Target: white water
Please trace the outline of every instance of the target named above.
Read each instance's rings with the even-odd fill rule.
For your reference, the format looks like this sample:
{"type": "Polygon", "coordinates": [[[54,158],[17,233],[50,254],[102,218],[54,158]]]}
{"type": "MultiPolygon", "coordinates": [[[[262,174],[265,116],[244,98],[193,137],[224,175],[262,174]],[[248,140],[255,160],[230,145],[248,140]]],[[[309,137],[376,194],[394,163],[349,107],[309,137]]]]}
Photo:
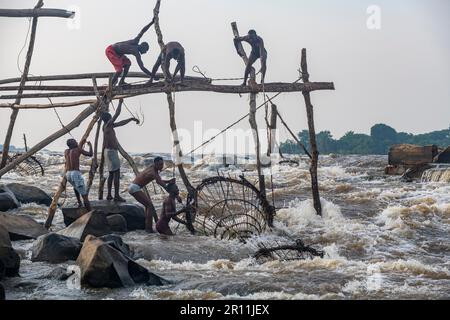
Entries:
{"type": "MultiPolygon", "coordinates": [[[[180,227],[172,226],[178,232],[175,237],[168,239],[138,231],[126,234],[123,238],[139,255],[137,262],[174,283],[163,287],[142,287],[114,289],[69,288],[66,282],[40,278],[57,266],[44,263],[32,263],[29,259],[32,241],[21,241],[13,244],[24,256],[21,267],[21,278],[8,279],[5,283],[9,299],[264,299],[450,299],[450,183],[402,183],[399,178],[383,176],[383,168],[388,159],[375,156],[347,156],[335,158],[323,157],[320,162],[319,177],[324,217],[315,215],[310,196],[310,183],[307,164],[303,162],[299,167],[274,166],[275,193],[278,210],[273,231],[251,239],[244,245],[238,242],[191,236],[180,227]],[[275,261],[259,264],[251,258],[258,242],[285,237],[301,238],[305,243],[324,250],[326,254],[324,259],[285,262],[275,261]]],[[[36,185],[51,193],[57,188],[62,165],[47,167],[47,175],[36,182],[34,177],[22,177],[12,174],[5,177],[3,182],[17,181],[36,185]]],[[[211,166],[205,160],[187,171],[194,183],[214,174],[220,167],[219,162],[211,166]]],[[[16,211],[29,214],[39,221],[44,221],[47,208],[43,206],[26,205],[16,211]]],[[[254,174],[251,164],[243,167],[231,167],[226,170],[233,176],[244,172],[250,179],[254,174]]],[[[47,164],[60,163],[60,157],[46,155],[47,164]]],[[[124,170],[123,187],[132,177],[131,170],[124,170]]],[[[63,228],[61,214],[57,212],[55,229],[63,228]]],[[[160,203],[163,195],[155,195],[155,203],[160,203]]],[[[139,164],[145,163],[145,157],[139,157],[139,164]]],[[[171,176],[171,169],[164,174],[171,176]]]]}

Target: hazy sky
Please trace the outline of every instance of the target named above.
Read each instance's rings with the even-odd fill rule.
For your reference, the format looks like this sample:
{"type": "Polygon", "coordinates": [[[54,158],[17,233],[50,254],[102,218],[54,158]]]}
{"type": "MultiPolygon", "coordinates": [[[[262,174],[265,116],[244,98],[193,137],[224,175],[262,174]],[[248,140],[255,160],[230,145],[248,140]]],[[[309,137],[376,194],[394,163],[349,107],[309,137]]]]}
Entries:
{"type": "MultiPolygon", "coordinates": [[[[336,138],[348,131],[368,133],[372,125],[382,122],[390,125],[400,131],[418,133],[447,128],[450,124],[450,1],[446,0],[349,0],[345,1],[325,0],[163,0],[160,17],[166,42],[176,40],[184,45],[187,56],[187,75],[193,75],[191,68],[196,64],[212,78],[241,77],[244,67],[233,46],[230,23],[236,20],[242,34],[252,27],[263,37],[269,54],[266,82],[278,81],[291,82],[297,79],[301,48],[307,48],[311,81],[334,81],[337,91],[312,92],[312,100],[315,107],[316,130],[330,130],[336,138]],[[368,30],[366,23],[369,16],[366,11],[370,5],[378,5],[381,9],[381,30],[368,30]]],[[[39,20],[35,49],[30,72],[35,75],[114,71],[104,53],[107,45],[134,37],[145,24],[151,20],[154,1],[145,0],[112,1],[108,0],[47,0],[44,7],[67,8],[76,5],[80,29],[69,28],[66,19],[44,18],[39,20]]],[[[193,130],[195,121],[202,121],[203,130],[213,128],[222,129],[248,111],[248,97],[211,93],[178,93],[176,97],[178,127],[193,130]]],[[[142,109],[145,114],[145,123],[141,128],[134,125],[118,130],[118,136],[125,148],[132,152],[171,151],[171,138],[168,123],[168,109],[164,94],[131,98],[127,104],[132,110],[142,109]]],[[[0,78],[16,77],[20,75],[16,65],[17,56],[24,42],[29,22],[22,18],[0,18],[0,78]]],[[[20,111],[12,143],[22,147],[22,134],[26,132],[29,145],[33,145],[61,127],[53,110],[41,111],[20,111]]],[[[306,114],[302,96],[298,93],[282,94],[277,100],[280,111],[292,128],[297,131],[307,128],[306,114]]],[[[150,70],[159,53],[153,27],[142,39],[150,43],[150,52],[142,57],[150,70]]],[[[0,0],[0,8],[32,8],[37,1],[19,0],[0,0]]],[[[0,109],[0,143],[3,142],[9,120],[10,110],[0,109]]],[[[85,107],[59,111],[66,124],[85,107]]],[[[48,147],[60,151],[65,147],[66,136],[48,147]]],[[[84,124],[72,134],[78,138],[86,128],[84,124]]],[[[239,128],[248,129],[248,121],[243,121],[239,128]]],[[[134,59],[131,71],[139,71],[134,59]]],[[[25,48],[20,61],[22,68],[26,52],[25,48]]],[[[25,100],[21,103],[31,103],[36,101],[25,100]]],[[[260,116],[259,125],[265,124],[260,116]]],[[[123,117],[130,116],[124,111],[123,117]]]]}

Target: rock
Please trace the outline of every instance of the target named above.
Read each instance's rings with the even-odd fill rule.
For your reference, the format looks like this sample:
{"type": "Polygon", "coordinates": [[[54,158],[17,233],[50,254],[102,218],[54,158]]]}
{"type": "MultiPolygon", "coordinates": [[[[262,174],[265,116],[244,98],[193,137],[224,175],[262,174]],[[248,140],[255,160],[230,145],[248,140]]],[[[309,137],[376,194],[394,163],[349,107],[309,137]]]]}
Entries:
{"type": "Polygon", "coordinates": [[[0,284],[0,301],[6,300],[5,299],[6,297],[4,288],[2,284],[0,284]]]}
{"type": "Polygon", "coordinates": [[[4,278],[5,276],[5,267],[2,261],[0,259],[0,280],[4,278]]]}
{"type": "Polygon", "coordinates": [[[52,199],[49,195],[42,190],[34,186],[29,186],[21,184],[16,183],[12,183],[7,185],[7,187],[15,196],[18,201],[23,204],[30,203],[35,203],[50,206],[52,199]]]}
{"type": "Polygon", "coordinates": [[[4,186],[0,186],[0,211],[4,212],[13,209],[17,208],[21,205],[20,204],[14,195],[8,188],[4,186]]]}
{"type": "Polygon", "coordinates": [[[132,257],[133,255],[132,251],[129,246],[125,243],[123,241],[121,237],[117,235],[109,234],[111,235],[106,235],[99,238],[100,239],[107,244],[118,250],[128,257],[132,257]]]}
{"type": "Polygon", "coordinates": [[[434,162],[437,163],[450,163],[450,147],[447,148],[439,153],[434,159],[434,162]]]}
{"type": "Polygon", "coordinates": [[[54,233],[50,233],[42,236],[37,239],[33,246],[32,251],[32,257],[31,259],[33,262],[42,261],[53,263],[59,263],[71,260],[74,261],[76,260],[82,247],[82,243],[77,239],[54,233]]]}
{"type": "Polygon", "coordinates": [[[438,149],[436,145],[428,146],[421,146],[405,144],[391,146],[389,153],[389,165],[398,166],[402,165],[406,167],[407,169],[410,168],[426,164],[432,163],[434,158],[438,153],[438,149]]]}
{"type": "Polygon", "coordinates": [[[0,213],[0,225],[4,226],[8,230],[9,236],[12,241],[21,240],[32,239],[36,239],[40,236],[49,232],[42,225],[38,223],[32,218],[28,216],[24,215],[14,215],[6,213],[0,213]]]}
{"type": "Polygon", "coordinates": [[[115,214],[107,217],[108,223],[111,228],[112,231],[117,232],[126,232],[128,231],[127,226],[127,222],[125,218],[121,215],[119,214],[115,214]]]}
{"type": "Polygon", "coordinates": [[[78,239],[83,242],[87,235],[97,236],[97,237],[112,233],[107,220],[105,213],[98,210],[94,210],[82,216],[66,228],[58,232],[58,234],[78,239]]]}
{"type": "Polygon", "coordinates": [[[92,236],[88,236],[85,241],[79,256],[76,262],[80,268],[81,274],[81,284],[99,288],[101,287],[114,288],[139,284],[162,285],[168,282],[151,273],[145,268],[136,263],[126,256],[100,239],[96,238],[92,236]]]}
{"type": "MultiPolygon", "coordinates": [[[[116,203],[112,201],[100,200],[102,201],[92,201],[91,205],[94,210],[99,210],[105,212],[107,216],[119,214],[123,216],[127,223],[127,227],[128,231],[141,230],[145,230],[145,213],[144,208],[136,204],[116,203]]],[[[80,217],[84,213],[83,208],[73,207],[66,207],[62,209],[64,217],[64,223],[68,226],[80,217]]]]}
{"type": "Polygon", "coordinates": [[[58,266],[49,273],[45,275],[38,278],[39,279],[52,279],[60,281],[64,281],[68,279],[73,273],[74,272],[69,272],[66,268],[58,266]]]}
{"type": "Polygon", "coordinates": [[[18,254],[16,253],[12,247],[0,247],[0,260],[3,264],[5,270],[4,273],[6,277],[14,277],[19,275],[20,262],[20,258],[18,254]]]}
{"type": "Polygon", "coordinates": [[[11,277],[17,276],[19,271],[20,265],[20,258],[13,248],[12,248],[8,230],[0,223],[0,279],[4,277],[4,276],[11,277]]]}

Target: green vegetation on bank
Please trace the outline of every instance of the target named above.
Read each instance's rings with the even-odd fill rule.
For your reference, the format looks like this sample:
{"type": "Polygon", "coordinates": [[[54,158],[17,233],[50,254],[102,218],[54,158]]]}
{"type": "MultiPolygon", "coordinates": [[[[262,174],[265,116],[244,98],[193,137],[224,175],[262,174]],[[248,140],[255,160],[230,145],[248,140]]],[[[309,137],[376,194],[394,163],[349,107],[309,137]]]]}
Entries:
{"type": "MultiPolygon", "coordinates": [[[[369,154],[384,155],[388,153],[390,146],[397,144],[434,145],[441,147],[446,147],[450,145],[450,128],[445,130],[435,131],[428,133],[415,135],[397,131],[391,127],[384,124],[377,124],[371,128],[371,135],[362,134],[358,134],[351,131],[347,132],[343,137],[338,140],[334,139],[330,131],[322,131],[316,135],[317,139],[318,149],[321,154],[358,154],[365,155],[369,154]]],[[[293,140],[288,140],[281,144],[280,148],[283,153],[290,154],[301,154],[303,152],[293,140]]],[[[299,140],[310,150],[309,139],[309,134],[308,130],[304,130],[298,134],[299,140]]]]}

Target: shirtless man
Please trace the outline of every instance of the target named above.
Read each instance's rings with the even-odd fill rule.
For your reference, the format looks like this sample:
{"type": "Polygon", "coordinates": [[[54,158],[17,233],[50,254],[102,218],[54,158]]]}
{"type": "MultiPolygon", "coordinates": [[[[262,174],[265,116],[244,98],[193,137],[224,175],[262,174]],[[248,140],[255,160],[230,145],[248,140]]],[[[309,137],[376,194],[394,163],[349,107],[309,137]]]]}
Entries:
{"type": "Polygon", "coordinates": [[[67,139],[67,145],[70,149],[65,150],[65,168],[67,181],[73,186],[80,209],[83,205],[81,201],[80,194],[83,199],[84,205],[88,212],[92,211],[90,203],[88,199],[88,194],[84,179],[80,171],[79,164],[79,160],[81,155],[92,157],[93,155],[92,146],[90,142],[87,143],[89,147],[89,151],[82,150],[86,141],[82,140],[79,146],[75,139],[67,139]]]}
{"type": "Polygon", "coordinates": [[[177,216],[190,210],[190,207],[186,207],[176,212],[176,206],[175,199],[179,199],[179,189],[175,183],[171,183],[167,186],[167,190],[170,195],[164,200],[161,214],[159,219],[156,225],[156,230],[161,234],[165,235],[170,236],[174,235],[169,226],[170,220],[173,219],[178,222],[183,224],[187,224],[186,223],[178,219],[177,216]]]}
{"type": "MultiPolygon", "coordinates": [[[[236,37],[234,40],[235,47],[237,48],[238,43],[244,41],[250,44],[252,49],[248,61],[245,71],[243,86],[247,85],[247,80],[250,73],[253,65],[257,59],[261,58],[261,69],[260,71],[262,75],[261,79],[261,83],[264,83],[266,71],[267,52],[264,46],[264,42],[262,38],[258,36],[255,30],[250,30],[246,36],[240,37],[236,37]]],[[[239,50],[236,51],[240,54],[239,50]]]]}
{"type": "MultiPolygon", "coordinates": [[[[168,180],[162,180],[159,173],[161,172],[164,166],[164,160],[160,157],[156,157],[154,160],[154,164],[148,167],[138,175],[130,185],[128,189],[129,194],[133,196],[138,202],[145,206],[146,218],[146,230],[150,233],[154,233],[153,226],[152,217],[156,212],[152,202],[142,190],[149,183],[154,180],[162,187],[167,190],[167,184],[171,183],[175,183],[175,178],[168,180]]],[[[181,203],[181,199],[178,195],[178,199],[181,203]]]]}
{"type": "Polygon", "coordinates": [[[161,65],[163,56],[164,56],[165,60],[165,64],[166,65],[162,66],[163,70],[167,75],[168,79],[166,80],[173,83],[173,82],[179,71],[181,78],[181,84],[184,80],[185,74],[185,53],[184,49],[180,43],[176,42],[168,42],[165,46],[158,58],[152,70],[152,75],[150,79],[149,83],[152,83],[155,78],[154,77],[157,71],[161,65]],[[177,65],[175,70],[173,76],[171,76],[170,71],[170,60],[173,59],[177,61],[177,65]]]}
{"type": "Polygon", "coordinates": [[[119,194],[120,182],[120,174],[119,145],[114,128],[124,126],[134,120],[139,125],[139,120],[135,118],[131,118],[118,122],[116,122],[121,112],[123,101],[123,99],[121,99],[113,117],[109,113],[105,112],[101,114],[101,118],[104,122],[103,130],[104,138],[104,149],[105,160],[109,173],[107,184],[108,186],[108,191],[107,200],[113,200],[117,202],[126,202],[119,194]],[[112,195],[112,187],[114,181],[115,195],[113,199],[112,195]]]}
{"type": "Polygon", "coordinates": [[[150,77],[153,75],[146,69],[143,63],[141,58],[141,54],[145,54],[149,50],[149,46],[147,42],[143,42],[139,44],[139,42],[142,37],[154,23],[154,18],[149,24],[144,27],[141,31],[134,39],[126,41],[116,43],[107,47],[105,53],[108,58],[115,68],[116,72],[112,80],[113,85],[115,85],[119,77],[123,73],[122,78],[119,83],[120,86],[127,85],[125,82],[125,79],[129,71],[131,65],[131,61],[125,55],[131,55],[135,56],[137,62],[141,70],[145,73],[150,77]]]}

